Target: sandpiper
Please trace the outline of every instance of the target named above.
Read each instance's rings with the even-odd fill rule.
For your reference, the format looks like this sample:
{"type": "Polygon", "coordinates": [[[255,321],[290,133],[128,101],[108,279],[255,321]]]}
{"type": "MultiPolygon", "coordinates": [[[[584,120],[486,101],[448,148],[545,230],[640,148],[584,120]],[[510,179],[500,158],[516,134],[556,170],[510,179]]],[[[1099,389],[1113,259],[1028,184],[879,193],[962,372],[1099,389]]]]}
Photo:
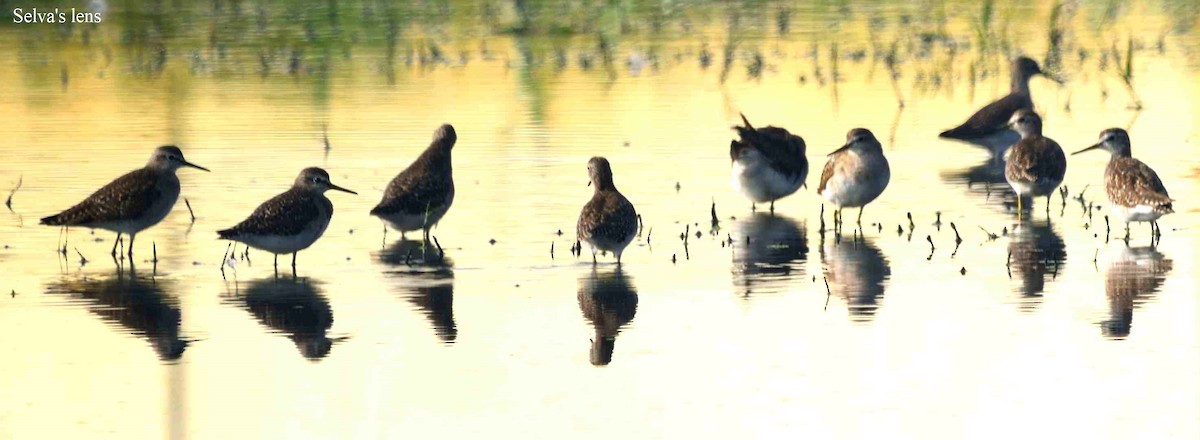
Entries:
{"type": "Polygon", "coordinates": [[[731,141],[730,152],[732,163],[731,184],[734,189],[752,200],[752,211],[755,203],[770,202],[770,211],[774,210],[774,201],[792,194],[805,184],[809,166],[805,154],[806,146],[803,139],[783,128],[771,126],[755,128],[749,123],[745,116],[741,115],[744,126],[733,126],[741,139],[731,141]]]}
{"type": "Polygon", "coordinates": [[[1016,193],[1018,215],[1023,213],[1023,197],[1047,196],[1047,215],[1049,211],[1049,199],[1055,189],[1063,180],[1067,168],[1066,158],[1060,146],[1053,140],[1042,135],[1042,119],[1031,110],[1023,109],[1013,113],[1010,125],[1021,135],[1021,139],[1006,153],[1005,178],[1016,193]]]}
{"type": "Polygon", "coordinates": [[[848,131],[846,144],[828,155],[829,159],[825,165],[817,192],[823,197],[837,207],[836,220],[841,223],[841,209],[845,207],[859,207],[858,223],[861,224],[862,209],[882,193],[890,181],[890,168],[880,143],[870,131],[864,128],[856,128],[848,131]]]}
{"type": "Polygon", "coordinates": [[[1157,219],[1164,215],[1173,213],[1173,202],[1158,175],[1146,164],[1131,156],[1131,142],[1127,132],[1119,128],[1110,128],[1101,132],[1099,142],[1092,146],[1076,152],[1072,155],[1100,148],[1111,153],[1111,157],[1105,171],[1105,187],[1114,217],[1126,223],[1126,238],[1129,237],[1129,222],[1150,222],[1153,237],[1158,234],[1157,219]]]}
{"type": "Polygon", "coordinates": [[[40,219],[40,224],[55,226],[79,226],[116,232],[117,236],[111,254],[117,258],[117,246],[123,233],[129,235],[128,257],[132,260],[134,239],[139,232],[157,224],[171,211],[180,193],[180,182],[176,174],[176,169],[186,166],[206,171],[210,170],[187,161],[178,147],[171,145],[157,147],[145,167],[129,172],[101,188],[78,204],[58,214],[40,219]]]}
{"type": "Polygon", "coordinates": [[[611,167],[607,159],[600,157],[592,157],[587,164],[590,180],[589,185],[594,187],[594,196],[583,208],[577,222],[577,238],[589,244],[592,250],[593,262],[595,264],[597,251],[610,251],[614,253],[619,265],[624,248],[634,239],[638,225],[637,214],[632,203],[623,196],[614,185],[611,167]]]}
{"type": "Polygon", "coordinates": [[[263,203],[247,218],[232,228],[218,231],[219,238],[236,241],[274,254],[276,270],[278,255],[291,253],[293,274],[296,266],[296,253],[310,246],[322,235],[329,223],[333,213],[333,205],[324,194],[327,190],[335,190],[354,194],[358,193],[331,183],[329,174],[321,168],[312,167],[302,170],[291,188],[263,203]]]}
{"type": "Polygon", "coordinates": [[[402,233],[419,229],[423,230],[425,242],[429,240],[429,231],[446,213],[452,204],[455,192],[452,175],[451,152],[457,138],[454,128],[448,124],[443,124],[435,131],[432,142],[417,159],[390,182],[379,204],[370,211],[370,215],[377,216],[402,233]]]}
{"type": "Polygon", "coordinates": [[[1009,127],[1008,123],[1013,113],[1022,109],[1033,110],[1034,107],[1029,87],[1029,80],[1035,75],[1041,75],[1061,84],[1063,80],[1042,71],[1036,61],[1023,56],[1015,59],[1011,66],[1011,85],[1009,94],[985,106],[976,112],[962,124],[952,129],[942,132],[939,137],[959,140],[987,148],[994,157],[1002,157],[1003,152],[1020,139],[1020,135],[1009,127]]]}

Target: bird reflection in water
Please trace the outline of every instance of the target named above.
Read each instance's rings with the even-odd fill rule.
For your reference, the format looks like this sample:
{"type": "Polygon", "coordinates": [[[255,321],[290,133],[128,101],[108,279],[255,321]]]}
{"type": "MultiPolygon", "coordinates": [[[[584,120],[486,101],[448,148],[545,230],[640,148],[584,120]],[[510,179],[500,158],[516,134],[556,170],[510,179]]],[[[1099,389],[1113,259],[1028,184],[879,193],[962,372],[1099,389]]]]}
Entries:
{"type": "Polygon", "coordinates": [[[756,286],[761,287],[760,291],[774,292],[786,289],[788,281],[804,277],[804,262],[807,257],[808,250],[804,226],[785,216],[763,213],[756,213],[751,216],[740,220],[734,225],[731,233],[733,252],[732,270],[735,287],[743,290],[744,295],[748,296],[753,293],[756,286]]]}
{"type": "Polygon", "coordinates": [[[320,292],[312,280],[281,277],[271,277],[258,280],[235,292],[233,298],[239,305],[255,316],[259,322],[273,331],[285,335],[293,342],[304,357],[312,361],[319,361],[327,356],[336,342],[340,342],[343,338],[330,339],[328,332],[334,323],[333,313],[329,302],[320,292]]]}
{"type": "Polygon", "coordinates": [[[1153,297],[1161,287],[1173,264],[1172,260],[1166,258],[1153,247],[1128,248],[1122,244],[1119,250],[1111,259],[1105,277],[1105,291],[1109,303],[1110,317],[1100,323],[1103,335],[1110,338],[1121,339],[1127,337],[1130,333],[1134,308],[1153,297]]]}
{"type": "Polygon", "coordinates": [[[1015,225],[1009,235],[1008,254],[1008,270],[1010,278],[1020,280],[1016,290],[1021,296],[1020,309],[1024,311],[1034,310],[1040,305],[1047,281],[1055,279],[1062,269],[1066,260],[1065,243],[1047,220],[1046,222],[1025,222],[1015,225]]]}
{"type": "Polygon", "coordinates": [[[119,266],[115,274],[101,278],[81,277],[50,284],[46,293],[67,295],[86,304],[88,309],[108,323],[115,324],[125,332],[147,339],[161,360],[172,361],[180,359],[190,341],[180,336],[181,314],[178,300],[165,293],[172,285],[167,281],[139,275],[131,263],[127,268],[119,266]]]}
{"type": "Polygon", "coordinates": [[[389,267],[385,274],[396,281],[402,295],[430,320],[436,335],[445,343],[452,343],[456,341],[458,331],[453,314],[454,275],[452,270],[453,261],[445,256],[435,245],[420,241],[408,240],[400,240],[377,254],[377,261],[389,267]]]}
{"type": "Polygon", "coordinates": [[[597,366],[608,365],[612,361],[616,338],[621,329],[633,319],[637,311],[638,295],[628,277],[618,268],[601,272],[594,268],[589,274],[579,280],[578,302],[584,317],[591,323],[595,330],[595,334],[591,341],[590,360],[591,364],[597,366]]]}
{"type": "Polygon", "coordinates": [[[1001,207],[1015,207],[1015,194],[1011,189],[1005,177],[1005,163],[1002,159],[992,158],[980,164],[964,169],[945,171],[941,172],[941,178],[944,182],[965,188],[968,194],[986,201],[996,203],[1001,207]]]}
{"type": "Polygon", "coordinates": [[[829,286],[829,294],[841,298],[846,301],[851,320],[858,322],[867,322],[873,318],[879,306],[879,299],[884,293],[887,281],[890,277],[890,265],[878,247],[864,237],[858,236],[854,238],[848,238],[823,240],[821,255],[825,280],[829,286]]]}

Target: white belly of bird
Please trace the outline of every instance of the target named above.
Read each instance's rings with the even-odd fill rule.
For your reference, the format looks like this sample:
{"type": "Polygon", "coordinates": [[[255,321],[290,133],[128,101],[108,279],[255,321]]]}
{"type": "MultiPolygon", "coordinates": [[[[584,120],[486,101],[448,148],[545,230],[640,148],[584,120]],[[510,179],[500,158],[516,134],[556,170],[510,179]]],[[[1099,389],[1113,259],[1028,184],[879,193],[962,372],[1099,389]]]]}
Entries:
{"type": "Polygon", "coordinates": [[[1040,179],[1036,182],[1014,181],[1009,181],[1010,186],[1013,188],[1014,192],[1021,196],[1031,196],[1035,197],[1048,195],[1061,183],[1061,179],[1056,181],[1047,179],[1040,179]]]}
{"type": "Polygon", "coordinates": [[[1123,222],[1151,222],[1155,221],[1163,215],[1161,212],[1156,212],[1154,207],[1146,205],[1139,205],[1131,207],[1113,205],[1111,210],[1115,217],[1123,222]]]}
{"type": "Polygon", "coordinates": [[[587,242],[594,252],[598,250],[603,251],[612,252],[617,255],[620,255],[627,246],[631,243],[635,236],[636,232],[630,234],[622,240],[617,241],[594,237],[583,239],[587,242]]]}
{"type": "Polygon", "coordinates": [[[836,175],[827,182],[824,190],[821,194],[826,200],[839,207],[861,207],[873,201],[883,192],[890,180],[890,170],[884,169],[875,174],[859,179],[850,178],[843,175],[836,175]]]}
{"type": "Polygon", "coordinates": [[[312,222],[297,234],[293,235],[272,235],[260,234],[239,236],[237,240],[254,248],[277,254],[289,254],[308,248],[318,239],[322,236],[329,223],[329,216],[321,215],[317,220],[312,222]]]}
{"type": "Polygon", "coordinates": [[[733,163],[730,182],[734,190],[743,194],[748,198],[757,203],[773,201],[791,194],[798,190],[802,185],[806,176],[802,175],[794,176],[789,176],[779,172],[769,166],[758,153],[753,151],[745,154],[733,163]]]}
{"type": "Polygon", "coordinates": [[[428,216],[424,213],[414,214],[397,213],[385,215],[380,215],[380,218],[387,222],[392,228],[404,232],[424,229],[426,224],[431,228],[439,222],[442,217],[446,214],[450,206],[449,203],[440,207],[430,209],[428,216]]]}

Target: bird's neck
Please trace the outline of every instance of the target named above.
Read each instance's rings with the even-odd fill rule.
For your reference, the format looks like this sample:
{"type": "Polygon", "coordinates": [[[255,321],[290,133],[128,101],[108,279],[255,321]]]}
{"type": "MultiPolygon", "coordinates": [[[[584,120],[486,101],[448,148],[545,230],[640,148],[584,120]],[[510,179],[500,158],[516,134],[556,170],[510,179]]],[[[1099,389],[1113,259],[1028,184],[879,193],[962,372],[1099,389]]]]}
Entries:
{"type": "Polygon", "coordinates": [[[1031,94],[1030,93],[1029,85],[1030,77],[1019,72],[1013,72],[1010,85],[1012,93],[1027,95],[1031,94]]]}
{"type": "Polygon", "coordinates": [[[451,154],[450,149],[445,149],[435,145],[430,147],[423,155],[422,160],[432,168],[441,170],[450,171],[452,167],[451,154]]]}
{"type": "Polygon", "coordinates": [[[599,194],[603,192],[612,191],[616,191],[616,188],[612,180],[597,179],[597,180],[593,182],[594,192],[595,194],[599,194]]]}

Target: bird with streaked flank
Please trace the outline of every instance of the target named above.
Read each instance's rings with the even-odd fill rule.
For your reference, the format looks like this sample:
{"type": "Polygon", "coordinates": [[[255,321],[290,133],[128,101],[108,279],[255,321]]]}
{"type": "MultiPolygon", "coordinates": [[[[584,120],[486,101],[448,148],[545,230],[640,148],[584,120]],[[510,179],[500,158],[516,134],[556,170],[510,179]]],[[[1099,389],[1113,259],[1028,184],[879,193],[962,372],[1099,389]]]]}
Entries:
{"type": "Polygon", "coordinates": [[[448,124],[443,124],[435,131],[432,142],[418,158],[390,182],[379,204],[370,211],[371,215],[378,217],[402,233],[419,229],[423,230],[425,242],[429,240],[429,230],[438,223],[447,212],[453,201],[455,192],[452,173],[451,152],[457,138],[454,128],[448,124]]]}
{"type": "Polygon", "coordinates": [[[587,164],[590,180],[589,185],[594,187],[593,198],[583,207],[577,222],[577,240],[588,243],[592,250],[593,262],[595,265],[597,251],[613,252],[619,265],[623,251],[632,241],[637,232],[637,213],[632,203],[622,195],[614,185],[610,162],[604,157],[592,157],[587,164]]]}
{"type": "Polygon", "coordinates": [[[1104,174],[1106,191],[1114,216],[1126,224],[1126,238],[1129,237],[1129,222],[1148,222],[1151,226],[1152,237],[1158,234],[1157,220],[1164,215],[1173,213],[1173,202],[1161,180],[1154,170],[1144,163],[1131,155],[1131,142],[1127,132],[1119,128],[1111,128],[1100,132],[1099,143],[1071,154],[1073,155],[1097,149],[1108,151],[1111,155],[1104,174]]]}
{"type": "Polygon", "coordinates": [[[113,259],[117,258],[117,246],[123,234],[129,235],[128,257],[132,260],[134,241],[138,233],[159,223],[172,209],[180,193],[180,182],[175,172],[182,167],[190,167],[205,171],[209,170],[186,160],[179,148],[173,145],[166,145],[155,149],[150,159],[144,167],[130,172],[110,182],[76,205],[58,214],[40,219],[42,225],[70,227],[77,226],[111,231],[118,233],[111,252],[113,259]]]}
{"type": "Polygon", "coordinates": [[[1009,149],[1006,155],[1005,177],[1017,196],[1017,205],[1018,217],[1023,213],[1023,197],[1047,196],[1047,215],[1049,215],[1049,200],[1054,191],[1062,182],[1067,168],[1066,157],[1058,143],[1042,135],[1042,119],[1031,110],[1021,109],[1012,115],[1011,126],[1021,135],[1021,139],[1009,149]]]}
{"type": "Polygon", "coordinates": [[[1017,110],[1033,110],[1034,107],[1029,86],[1030,79],[1038,74],[1062,85],[1062,80],[1041,70],[1036,61],[1023,56],[1015,59],[1011,65],[1011,82],[1009,94],[981,108],[959,126],[941,133],[938,137],[959,140],[988,149],[993,157],[1001,158],[1004,151],[1020,139],[1019,134],[1007,125],[1011,117],[1017,110]]]}
{"type": "Polygon", "coordinates": [[[775,200],[791,195],[806,183],[809,167],[805,154],[806,146],[803,139],[783,128],[771,126],[754,128],[744,115],[740,115],[744,125],[733,127],[740,138],[730,143],[730,154],[732,163],[731,176],[731,184],[735,191],[742,193],[752,201],[752,211],[755,203],[770,202],[770,209],[773,213],[775,200]]]}
{"type": "Polygon", "coordinates": [[[828,155],[817,192],[836,207],[835,224],[841,224],[841,209],[847,207],[859,207],[858,222],[860,226],[863,208],[878,197],[886,188],[890,180],[890,166],[883,152],[881,144],[871,132],[864,128],[854,128],[847,133],[845,144],[828,155]]]}
{"type": "Polygon", "coordinates": [[[218,231],[219,238],[243,243],[251,247],[275,254],[275,267],[277,272],[278,254],[292,254],[293,275],[296,269],[296,253],[311,246],[325,232],[333,213],[333,205],[324,194],[328,189],[354,194],[358,193],[331,183],[328,172],[320,168],[310,167],[301,171],[290,189],[268,200],[255,209],[249,217],[231,228],[218,231]]]}

